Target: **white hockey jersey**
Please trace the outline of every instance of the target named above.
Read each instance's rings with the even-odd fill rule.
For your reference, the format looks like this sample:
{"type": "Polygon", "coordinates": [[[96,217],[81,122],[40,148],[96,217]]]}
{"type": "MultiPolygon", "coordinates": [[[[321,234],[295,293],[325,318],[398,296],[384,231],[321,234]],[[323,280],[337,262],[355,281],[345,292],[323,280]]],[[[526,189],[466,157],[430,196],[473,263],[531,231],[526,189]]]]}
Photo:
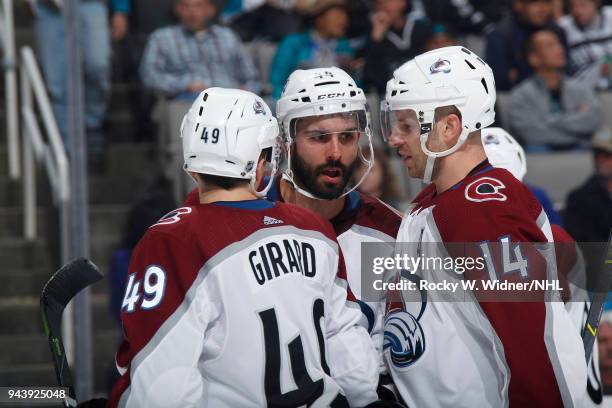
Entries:
{"type": "MultiPolygon", "coordinates": [[[[399,393],[410,407],[539,407],[580,406],[586,387],[587,371],[581,339],[561,300],[554,302],[480,301],[482,292],[466,291],[466,301],[435,301],[426,290],[417,292],[418,300],[390,301],[385,322],[385,359],[399,393]]],[[[486,160],[475,168],[466,178],[438,196],[433,184],[423,190],[406,213],[397,238],[398,251],[412,251],[411,257],[444,258],[449,256],[448,243],[478,243],[485,245],[503,240],[507,242],[544,243],[553,241],[550,226],[541,206],[526,187],[505,170],[492,168],[486,160]],[[446,243],[432,246],[426,243],[446,243]]],[[[539,266],[546,273],[557,273],[553,258],[536,259],[537,255],[527,253],[528,271],[537,271],[539,266]]],[[[421,279],[435,281],[443,275],[420,270],[415,275],[421,279]]],[[[498,280],[521,280],[516,270],[512,275],[497,273],[498,280]]],[[[501,259],[492,259],[498,269],[503,269],[501,259]]],[[[461,280],[471,279],[466,271],[461,280]]]]}
{"type": "Polygon", "coordinates": [[[136,248],[130,264],[128,284],[122,310],[125,338],[115,358],[122,377],[113,388],[109,406],[130,407],[239,407],[292,406],[332,407],[363,406],[377,399],[378,362],[376,352],[366,331],[358,324],[361,314],[352,294],[347,295],[344,263],[331,225],[310,211],[294,206],[261,200],[233,203],[200,204],[176,210],[150,228],[136,248]]]}
{"type": "MultiPolygon", "coordinates": [[[[391,252],[401,223],[401,215],[396,211],[378,199],[354,191],[347,195],[344,207],[339,214],[330,220],[335,232],[343,254],[347,273],[347,279],[351,291],[355,296],[362,312],[360,323],[370,333],[373,343],[378,350],[382,350],[383,336],[384,300],[378,302],[373,299],[365,299],[361,291],[362,282],[368,282],[373,279],[362,274],[371,272],[371,270],[362,270],[361,243],[389,243],[391,252]]],[[[283,201],[280,192],[281,177],[274,182],[266,198],[271,201],[283,201]]],[[[198,199],[197,190],[193,190],[186,199],[185,205],[196,203],[198,199]]]]}

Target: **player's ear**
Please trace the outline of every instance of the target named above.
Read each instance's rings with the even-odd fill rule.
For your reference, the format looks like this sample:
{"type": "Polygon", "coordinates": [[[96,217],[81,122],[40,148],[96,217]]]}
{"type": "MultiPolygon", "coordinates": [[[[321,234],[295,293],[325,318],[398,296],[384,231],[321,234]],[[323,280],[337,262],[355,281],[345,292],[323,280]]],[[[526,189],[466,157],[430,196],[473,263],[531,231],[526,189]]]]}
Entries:
{"type": "Polygon", "coordinates": [[[256,186],[260,186],[262,183],[263,179],[265,175],[266,167],[266,156],[262,154],[259,159],[257,164],[256,173],[256,186]]]}
{"type": "Polygon", "coordinates": [[[458,115],[450,112],[443,120],[443,126],[442,137],[447,146],[453,146],[456,142],[460,135],[462,130],[461,120],[458,115]]]}

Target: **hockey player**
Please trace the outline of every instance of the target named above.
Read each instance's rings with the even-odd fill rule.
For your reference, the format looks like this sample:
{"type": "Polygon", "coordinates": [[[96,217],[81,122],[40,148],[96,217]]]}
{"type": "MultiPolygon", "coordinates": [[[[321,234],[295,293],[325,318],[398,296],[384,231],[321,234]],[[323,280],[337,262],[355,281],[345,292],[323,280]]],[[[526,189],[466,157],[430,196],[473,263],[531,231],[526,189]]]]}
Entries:
{"type": "MultiPolygon", "coordinates": [[[[402,158],[410,176],[420,178],[429,184],[415,199],[405,215],[397,239],[399,250],[404,248],[401,242],[419,242],[415,249],[409,245],[410,256],[439,258],[452,251],[452,242],[475,246],[490,263],[485,269],[492,282],[503,282],[556,277],[554,257],[537,249],[552,241],[549,222],[540,205],[526,187],[505,170],[494,168],[488,163],[479,132],[494,121],[495,86],[492,71],[484,61],[464,47],[446,47],[417,56],[397,69],[389,82],[382,108],[383,135],[402,158]],[[504,258],[488,256],[505,252],[504,258]]],[[[386,317],[385,334],[385,357],[396,387],[409,406],[447,407],[493,406],[528,407],[580,406],[585,393],[587,372],[581,339],[561,301],[543,302],[481,302],[483,293],[469,290],[465,291],[466,301],[431,301],[431,294],[425,292],[417,309],[406,302],[399,307],[392,304],[386,317]]],[[[415,274],[422,280],[438,279],[440,271],[420,269],[415,274]]],[[[557,293],[545,293],[553,299],[560,299],[557,293]]],[[[471,276],[466,272],[462,279],[469,281],[471,276]]]]}
{"type": "MultiPolygon", "coordinates": [[[[559,277],[564,283],[564,289],[569,293],[564,293],[564,298],[566,309],[570,315],[577,331],[581,334],[585,326],[590,304],[586,290],[586,272],[584,260],[582,253],[575,241],[563,227],[557,224],[551,223],[551,229],[555,246],[556,258],[559,277]]],[[[493,167],[506,169],[521,182],[527,173],[527,166],[525,152],[518,142],[504,129],[495,127],[487,127],[482,132],[482,141],[488,160],[493,167]]],[[[587,394],[589,399],[583,402],[584,407],[601,405],[603,401],[603,389],[601,385],[597,342],[595,343],[591,357],[588,363],[588,371],[587,394]]]]}
{"type": "MultiPolygon", "coordinates": [[[[371,334],[376,347],[382,346],[382,327],[383,307],[381,302],[362,301],[361,290],[362,277],[361,264],[361,242],[393,242],[402,219],[398,212],[379,200],[359,193],[355,190],[361,181],[354,185],[348,185],[358,161],[362,161],[369,169],[373,162],[364,158],[361,145],[372,152],[371,132],[367,102],[363,92],[346,72],[336,67],[295,70],[288,79],[277,105],[277,116],[282,127],[287,157],[287,166],[281,177],[276,178],[266,197],[271,200],[295,204],[313,211],[332,223],[345,258],[349,286],[358,299],[363,312],[361,323],[371,334]]],[[[191,203],[197,196],[192,191],[185,204],[191,203]]]]}
{"type": "Polygon", "coordinates": [[[116,362],[122,376],[113,389],[109,406],[132,407],[163,407],[364,406],[377,399],[378,360],[370,338],[358,322],[361,315],[352,295],[347,293],[343,257],[333,230],[329,223],[310,211],[291,205],[261,199],[271,184],[260,190],[266,158],[271,159],[272,173],[276,171],[279,150],[277,122],[262,99],[246,91],[210,87],[200,94],[184,118],[181,128],[185,169],[198,185],[199,203],[172,211],[150,228],[137,246],[131,260],[122,313],[125,338],[117,353],[116,362]]]}
{"type": "Polygon", "coordinates": [[[378,199],[359,193],[356,189],[370,171],[373,163],[372,133],[369,120],[369,111],[364,93],[346,72],[336,67],[295,70],[289,77],[278,102],[276,111],[283,133],[288,166],[271,190],[269,197],[310,209],[329,220],[333,225],[345,258],[349,285],[359,300],[363,313],[362,323],[371,334],[376,347],[382,347],[382,327],[384,303],[374,301],[376,296],[365,296],[366,290],[362,290],[362,283],[368,284],[367,270],[361,269],[361,244],[365,242],[382,242],[393,243],[402,219],[398,212],[378,199]],[[349,185],[359,160],[368,168],[357,183],[349,185]],[[362,152],[362,146],[370,152],[367,160],[362,152]]]}

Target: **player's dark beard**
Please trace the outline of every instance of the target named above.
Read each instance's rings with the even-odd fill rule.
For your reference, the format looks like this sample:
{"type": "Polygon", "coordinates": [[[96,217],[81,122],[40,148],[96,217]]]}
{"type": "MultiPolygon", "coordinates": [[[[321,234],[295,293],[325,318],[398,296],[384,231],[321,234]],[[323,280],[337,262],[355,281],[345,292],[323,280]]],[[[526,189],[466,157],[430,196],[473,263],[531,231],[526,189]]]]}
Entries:
{"type": "Polygon", "coordinates": [[[297,146],[294,146],[292,153],[292,170],[297,183],[303,188],[312,194],[319,198],[329,200],[338,198],[342,195],[356,168],[358,163],[358,159],[356,159],[348,166],[343,165],[340,161],[329,161],[324,164],[314,168],[303,161],[297,153],[297,146]],[[342,180],[340,184],[335,185],[317,181],[322,172],[329,168],[339,168],[342,173],[342,180]]]}

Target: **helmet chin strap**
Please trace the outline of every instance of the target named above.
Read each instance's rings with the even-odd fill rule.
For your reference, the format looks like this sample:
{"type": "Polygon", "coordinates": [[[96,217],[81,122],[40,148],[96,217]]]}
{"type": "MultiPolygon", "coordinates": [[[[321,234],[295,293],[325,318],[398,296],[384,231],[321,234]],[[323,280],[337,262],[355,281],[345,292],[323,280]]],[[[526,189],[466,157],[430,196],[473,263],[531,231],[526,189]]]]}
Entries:
{"type": "Polygon", "coordinates": [[[430,184],[432,180],[433,170],[435,161],[435,157],[428,156],[426,162],[425,170],[424,171],[423,182],[426,184],[430,184]]]}
{"type": "Polygon", "coordinates": [[[436,158],[448,156],[458,150],[465,142],[470,132],[469,129],[463,128],[461,133],[455,145],[448,149],[440,152],[434,152],[429,150],[426,145],[428,139],[431,132],[428,132],[421,135],[420,138],[421,147],[423,151],[428,157],[426,163],[423,179],[424,183],[428,184],[432,182],[432,178],[435,160],[436,158]]]}
{"type": "Polygon", "coordinates": [[[272,186],[274,182],[275,177],[278,171],[278,166],[280,158],[281,146],[277,145],[273,147],[272,154],[272,159],[271,161],[272,167],[268,182],[263,190],[258,191],[256,184],[256,171],[252,174],[249,186],[252,192],[259,198],[265,198],[268,192],[272,186]]]}

